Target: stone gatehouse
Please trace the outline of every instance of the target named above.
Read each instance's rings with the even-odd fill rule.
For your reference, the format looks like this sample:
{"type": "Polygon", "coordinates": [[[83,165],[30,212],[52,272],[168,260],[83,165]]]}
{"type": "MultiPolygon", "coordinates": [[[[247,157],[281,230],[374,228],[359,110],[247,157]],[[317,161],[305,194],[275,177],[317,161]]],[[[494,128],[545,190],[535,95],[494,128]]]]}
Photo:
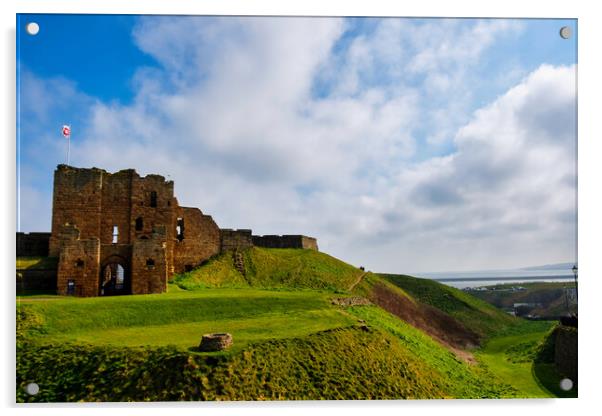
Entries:
{"type": "Polygon", "coordinates": [[[87,296],[160,293],[166,291],[168,279],[175,273],[189,271],[211,257],[225,251],[245,249],[255,245],[263,247],[318,249],[316,238],[299,235],[270,236],[253,236],[251,230],[220,229],[211,216],[203,214],[200,209],[180,206],[174,195],[174,183],[159,175],[139,176],[133,168],[112,173],[96,168],[78,168],[60,164],[54,173],[52,224],[48,253],[52,257],[58,257],[57,292],[64,295],[87,296]]]}

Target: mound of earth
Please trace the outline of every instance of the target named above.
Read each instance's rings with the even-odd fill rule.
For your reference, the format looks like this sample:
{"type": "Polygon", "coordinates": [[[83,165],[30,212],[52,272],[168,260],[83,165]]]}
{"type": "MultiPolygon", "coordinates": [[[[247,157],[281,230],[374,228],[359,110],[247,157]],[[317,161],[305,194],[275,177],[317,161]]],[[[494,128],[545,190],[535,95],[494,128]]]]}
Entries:
{"type": "Polygon", "coordinates": [[[480,344],[480,339],[479,335],[467,328],[454,318],[435,308],[429,305],[413,301],[407,297],[397,293],[385,284],[377,283],[373,288],[371,299],[374,303],[405,321],[415,327],[422,330],[431,336],[443,343],[455,348],[466,349],[472,349],[480,344]]]}

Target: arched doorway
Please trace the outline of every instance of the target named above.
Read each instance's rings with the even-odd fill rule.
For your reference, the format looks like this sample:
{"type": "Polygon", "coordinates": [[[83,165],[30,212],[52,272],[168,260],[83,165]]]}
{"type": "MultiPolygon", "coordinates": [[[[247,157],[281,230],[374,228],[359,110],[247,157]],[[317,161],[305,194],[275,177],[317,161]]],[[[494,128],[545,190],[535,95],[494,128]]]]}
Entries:
{"type": "Polygon", "coordinates": [[[100,272],[99,296],[104,296],[123,295],[131,293],[131,285],[129,273],[129,268],[126,260],[119,256],[111,256],[103,262],[100,272]]]}

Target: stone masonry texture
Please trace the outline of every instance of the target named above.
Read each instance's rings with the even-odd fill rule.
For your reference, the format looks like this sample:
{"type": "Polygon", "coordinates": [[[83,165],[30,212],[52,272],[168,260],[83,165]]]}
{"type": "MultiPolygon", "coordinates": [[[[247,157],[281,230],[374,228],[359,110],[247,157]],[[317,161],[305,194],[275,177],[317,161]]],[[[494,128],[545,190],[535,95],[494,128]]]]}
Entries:
{"type": "Polygon", "coordinates": [[[141,177],[133,168],[111,173],[99,168],[79,168],[59,164],[54,174],[52,225],[51,233],[35,233],[16,235],[20,253],[45,254],[58,258],[57,292],[64,295],[87,296],[159,293],[167,291],[167,281],[173,274],[188,271],[200,265],[211,257],[222,252],[243,250],[254,246],[280,248],[318,249],[316,239],[302,235],[264,236],[253,236],[251,230],[220,229],[212,218],[197,208],[181,207],[174,195],[174,183],[154,174],[141,177]]]}

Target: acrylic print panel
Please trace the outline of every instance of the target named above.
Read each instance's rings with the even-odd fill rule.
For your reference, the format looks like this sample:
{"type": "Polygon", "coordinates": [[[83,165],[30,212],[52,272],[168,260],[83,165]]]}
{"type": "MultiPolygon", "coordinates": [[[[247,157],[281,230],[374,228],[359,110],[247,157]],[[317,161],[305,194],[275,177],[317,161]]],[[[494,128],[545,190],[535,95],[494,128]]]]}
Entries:
{"type": "Polygon", "coordinates": [[[23,402],[495,398],[577,397],[576,102],[577,20],[539,19],[341,18],[21,14],[17,16],[17,140],[18,176],[16,401],[23,402]]]}

